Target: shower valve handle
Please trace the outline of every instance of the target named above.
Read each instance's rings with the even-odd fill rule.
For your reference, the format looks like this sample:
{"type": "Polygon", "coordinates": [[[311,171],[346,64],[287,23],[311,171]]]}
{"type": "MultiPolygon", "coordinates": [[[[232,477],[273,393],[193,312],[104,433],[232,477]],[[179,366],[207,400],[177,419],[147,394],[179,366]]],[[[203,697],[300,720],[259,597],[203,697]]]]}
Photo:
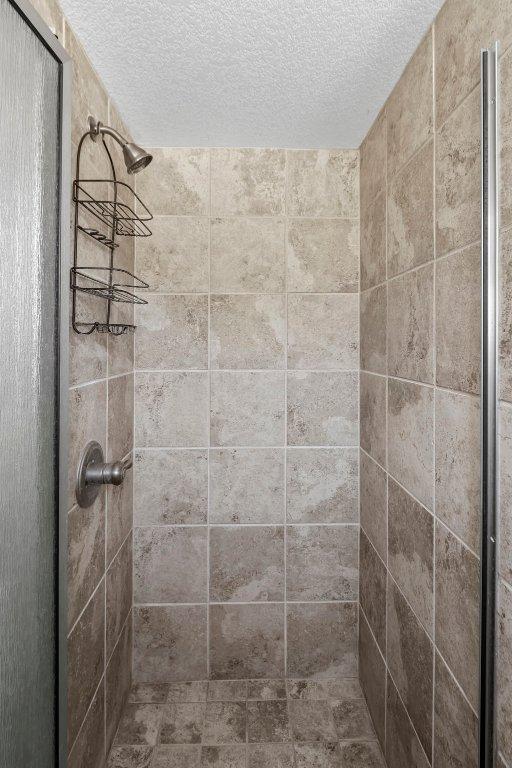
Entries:
{"type": "Polygon", "coordinates": [[[92,505],[100,492],[101,486],[108,484],[118,486],[122,484],[128,471],[134,464],[131,456],[124,460],[108,463],[104,461],[103,451],[99,443],[92,441],[86,446],[79,463],[76,487],[76,496],[79,506],[85,508],[92,505]]]}
{"type": "Polygon", "coordinates": [[[122,461],[118,461],[110,463],[93,463],[89,464],[86,470],[86,483],[99,485],[104,484],[121,485],[124,481],[127,470],[133,466],[131,457],[122,461]]]}

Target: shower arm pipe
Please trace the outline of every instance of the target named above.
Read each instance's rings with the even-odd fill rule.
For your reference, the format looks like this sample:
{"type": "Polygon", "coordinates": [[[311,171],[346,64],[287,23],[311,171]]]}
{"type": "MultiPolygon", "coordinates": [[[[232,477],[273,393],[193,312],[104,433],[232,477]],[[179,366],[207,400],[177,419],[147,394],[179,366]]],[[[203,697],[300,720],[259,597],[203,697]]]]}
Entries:
{"type": "Polygon", "coordinates": [[[95,142],[100,135],[109,135],[122,147],[129,143],[127,139],[126,139],[115,129],[102,123],[90,115],[88,119],[90,129],[88,133],[95,142]]]}

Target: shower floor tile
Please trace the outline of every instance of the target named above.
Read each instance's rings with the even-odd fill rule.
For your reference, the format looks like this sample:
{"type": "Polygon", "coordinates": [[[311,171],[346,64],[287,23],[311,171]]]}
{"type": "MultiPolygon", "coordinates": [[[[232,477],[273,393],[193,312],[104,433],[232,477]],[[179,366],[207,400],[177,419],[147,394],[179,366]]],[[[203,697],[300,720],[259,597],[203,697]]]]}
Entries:
{"type": "Polygon", "coordinates": [[[125,708],[108,762],[108,768],[386,768],[358,680],[351,678],[344,680],[238,680],[194,681],[182,683],[134,684],[125,708]]]}

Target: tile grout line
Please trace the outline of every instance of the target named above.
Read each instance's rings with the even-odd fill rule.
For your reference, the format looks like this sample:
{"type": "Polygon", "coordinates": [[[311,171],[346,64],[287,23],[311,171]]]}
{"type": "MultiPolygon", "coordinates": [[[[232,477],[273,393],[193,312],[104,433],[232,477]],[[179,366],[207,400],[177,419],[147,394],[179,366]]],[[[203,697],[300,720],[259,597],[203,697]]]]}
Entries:
{"type": "MultiPolygon", "coordinates": [[[[451,258],[462,255],[466,250],[480,246],[480,237],[463,245],[438,255],[436,255],[422,263],[414,266],[390,276],[383,281],[371,285],[362,290],[361,293],[370,293],[376,289],[381,288],[390,282],[395,281],[420,270],[436,262],[446,261],[451,258]]],[[[512,224],[511,224],[506,231],[512,230],[512,224]]],[[[351,295],[346,293],[341,294],[332,294],[335,295],[351,295]]]]}
{"type": "MultiPolygon", "coordinates": [[[[357,596],[352,599],[348,600],[288,600],[287,605],[357,605],[358,601],[357,596]]],[[[262,600],[258,601],[212,601],[210,605],[223,606],[257,606],[282,605],[284,600],[275,601],[262,600]]],[[[150,601],[145,603],[137,602],[133,606],[137,608],[152,607],[182,607],[205,606],[207,602],[156,602],[150,601]]]]}
{"type": "MultiPolygon", "coordinates": [[[[210,528],[230,528],[234,529],[255,528],[297,528],[301,527],[306,528],[359,528],[359,522],[325,523],[285,523],[281,522],[273,523],[220,523],[210,523],[210,528]]],[[[206,528],[209,523],[174,523],[164,524],[166,523],[154,524],[150,523],[144,524],[138,524],[133,527],[136,529],[143,529],[166,528],[173,529],[202,528],[206,528]]]]}
{"type": "MultiPolygon", "coordinates": [[[[391,480],[397,485],[417,503],[428,512],[434,518],[433,512],[408,489],[393,475],[385,470],[380,463],[368,454],[366,450],[362,448],[362,450],[368,458],[370,458],[382,471],[386,473],[391,480]]],[[[461,545],[472,555],[479,561],[479,555],[454,531],[450,528],[444,520],[438,517],[436,521],[438,525],[442,525],[452,536],[461,545]]]]}
{"type": "Polygon", "coordinates": [[[439,385],[435,383],[430,383],[418,380],[410,379],[394,375],[380,373],[380,372],[363,369],[361,373],[365,375],[380,378],[389,379],[414,386],[424,387],[424,388],[438,391],[444,394],[455,395],[479,400],[480,396],[479,393],[470,392],[461,390],[453,389],[439,385]]]}
{"type": "MultiPolygon", "coordinates": [[[[238,450],[236,451],[269,451],[284,450],[287,446],[279,445],[248,445],[238,446],[230,444],[213,446],[209,449],[214,452],[238,450]]],[[[133,447],[136,452],[151,452],[155,451],[169,452],[192,451],[208,451],[209,447],[204,445],[190,446],[175,446],[171,445],[161,446],[137,446],[133,447]]],[[[349,450],[356,451],[360,448],[356,442],[352,444],[338,445],[289,445],[287,449],[300,451],[315,450],[334,451],[332,452],[349,450]]],[[[74,508],[72,506],[69,511],[74,508]]]]}
{"type": "MultiPolygon", "coordinates": [[[[420,738],[409,713],[398,687],[384,658],[378,644],[365,612],[362,610],[371,635],[381,657],[383,659],[386,671],[386,681],[389,676],[391,681],[402,706],[408,721],[418,741],[418,744],[428,763],[430,766],[430,761],[422,745],[420,738]]],[[[385,714],[385,720],[386,718],[386,712],[385,714]]],[[[387,689],[387,682],[386,687],[387,689]]]]}

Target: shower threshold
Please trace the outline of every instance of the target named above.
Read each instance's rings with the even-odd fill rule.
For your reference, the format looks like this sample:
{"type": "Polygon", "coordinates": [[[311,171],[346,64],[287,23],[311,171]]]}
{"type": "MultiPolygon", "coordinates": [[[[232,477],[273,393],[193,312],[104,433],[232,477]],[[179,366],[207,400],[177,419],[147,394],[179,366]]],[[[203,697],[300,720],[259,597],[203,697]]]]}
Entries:
{"type": "Polygon", "coordinates": [[[174,683],[134,684],[123,712],[108,762],[109,768],[385,768],[385,764],[359,682],[356,678],[324,680],[209,680],[174,683]]]}

